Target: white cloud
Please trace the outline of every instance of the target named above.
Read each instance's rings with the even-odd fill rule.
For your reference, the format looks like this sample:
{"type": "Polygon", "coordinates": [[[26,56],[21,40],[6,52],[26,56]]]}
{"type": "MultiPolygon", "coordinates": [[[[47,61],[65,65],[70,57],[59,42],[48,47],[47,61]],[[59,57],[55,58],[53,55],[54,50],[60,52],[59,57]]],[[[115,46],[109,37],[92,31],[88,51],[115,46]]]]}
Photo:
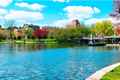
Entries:
{"type": "Polygon", "coordinates": [[[120,18],[113,18],[113,17],[109,19],[112,21],[113,25],[118,25],[120,22],[120,18]]]}
{"type": "Polygon", "coordinates": [[[33,22],[43,19],[43,17],[42,13],[38,12],[22,11],[12,10],[6,15],[5,14],[5,19],[10,20],[15,20],[15,21],[19,20],[24,21],[22,20],[27,21],[29,22],[29,21],[33,22]]]}
{"type": "Polygon", "coordinates": [[[68,13],[66,14],[69,20],[70,18],[71,20],[76,19],[80,19],[78,20],[83,19],[90,18],[95,14],[100,13],[100,10],[99,9],[95,7],[83,6],[68,6],[64,8],[64,12],[65,11],[68,13]]]}
{"type": "Polygon", "coordinates": [[[25,2],[20,2],[22,3],[16,3],[15,5],[19,7],[26,8],[34,10],[41,10],[46,6],[42,5],[41,5],[37,3],[30,4],[25,2]]]}
{"type": "Polygon", "coordinates": [[[4,24],[4,17],[8,12],[6,9],[0,8],[0,25],[4,24]]]}
{"type": "MultiPolygon", "coordinates": [[[[108,20],[114,23],[120,23],[120,20],[118,21],[111,19],[113,18],[107,17],[109,18],[91,18],[83,21],[85,25],[91,25],[96,23],[99,22],[106,20],[108,20]]],[[[51,25],[59,27],[65,27],[69,22],[70,24],[71,20],[65,19],[61,20],[58,20],[56,21],[51,25]]],[[[82,20],[81,19],[81,21],[82,21],[82,20]]]]}
{"type": "Polygon", "coordinates": [[[63,27],[67,25],[69,23],[70,23],[71,20],[78,19],[80,21],[84,21],[86,23],[92,23],[98,21],[98,19],[96,19],[92,18],[94,14],[100,13],[100,10],[99,9],[95,7],[83,6],[68,6],[64,8],[64,11],[68,12],[66,13],[67,19],[59,20],[56,21],[52,24],[55,26],[63,27]],[[89,19],[90,17],[90,20],[85,21],[85,19],[89,19]]]}
{"type": "Polygon", "coordinates": [[[100,13],[100,9],[99,9],[95,7],[93,9],[95,13],[100,13]]]}
{"type": "Polygon", "coordinates": [[[5,7],[12,3],[13,0],[0,0],[0,7],[5,7]]]}
{"type": "Polygon", "coordinates": [[[38,22],[44,18],[43,14],[39,11],[32,11],[18,10],[8,10],[4,8],[0,8],[0,24],[3,24],[4,21],[11,20],[15,21],[16,24],[21,24],[28,23],[32,23],[30,24],[38,22]]]}
{"type": "Polygon", "coordinates": [[[55,2],[61,2],[61,3],[65,2],[69,2],[71,0],[52,0],[55,2]]]}
{"type": "Polygon", "coordinates": [[[113,18],[112,20],[109,16],[108,18],[91,18],[85,21],[85,24],[88,25],[94,24],[98,22],[104,21],[105,20],[109,20],[113,22],[113,18]]]}
{"type": "Polygon", "coordinates": [[[61,20],[58,20],[52,23],[52,26],[63,27],[64,27],[68,24],[69,20],[65,19],[61,20]]]}
{"type": "Polygon", "coordinates": [[[8,11],[6,9],[0,8],[0,16],[2,16],[8,13],[8,11]]]}

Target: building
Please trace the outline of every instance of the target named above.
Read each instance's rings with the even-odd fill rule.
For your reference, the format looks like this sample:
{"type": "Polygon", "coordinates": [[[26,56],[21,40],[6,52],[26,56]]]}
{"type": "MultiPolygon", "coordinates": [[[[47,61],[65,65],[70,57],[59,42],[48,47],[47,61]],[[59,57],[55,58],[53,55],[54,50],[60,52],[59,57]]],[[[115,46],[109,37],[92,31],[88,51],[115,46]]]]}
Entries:
{"type": "Polygon", "coordinates": [[[120,0],[114,0],[113,5],[113,10],[112,14],[109,15],[112,17],[117,17],[120,13],[120,0]]]}
{"type": "Polygon", "coordinates": [[[80,23],[79,20],[75,19],[77,20],[73,20],[67,24],[68,29],[69,28],[73,28],[80,27],[80,23]]]}
{"type": "Polygon", "coordinates": [[[30,24],[24,24],[23,27],[26,28],[32,28],[34,30],[41,28],[39,27],[41,26],[30,24]]]}
{"type": "Polygon", "coordinates": [[[14,28],[14,30],[13,28],[14,36],[16,39],[20,39],[20,38],[24,37],[24,33],[22,29],[14,28]]]}
{"type": "Polygon", "coordinates": [[[120,32],[118,32],[120,29],[120,0],[113,0],[113,11],[110,15],[112,19],[112,21],[114,28],[116,34],[119,35],[120,35],[120,32]]]}

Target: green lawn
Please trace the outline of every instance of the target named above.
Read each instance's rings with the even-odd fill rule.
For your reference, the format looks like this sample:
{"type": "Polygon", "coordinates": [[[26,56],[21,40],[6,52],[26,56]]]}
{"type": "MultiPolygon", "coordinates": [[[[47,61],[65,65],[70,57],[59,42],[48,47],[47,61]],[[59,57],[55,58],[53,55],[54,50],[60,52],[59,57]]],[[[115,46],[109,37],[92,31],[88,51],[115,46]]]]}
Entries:
{"type": "MultiPolygon", "coordinates": [[[[47,43],[45,44],[52,43],[57,43],[56,39],[39,39],[41,40],[37,39],[29,39],[25,40],[16,40],[10,41],[13,43],[20,44],[27,43],[25,44],[34,43],[47,43]]],[[[6,40],[1,40],[3,41],[0,41],[0,44],[9,43],[11,42],[6,40]]]]}
{"type": "Polygon", "coordinates": [[[120,66],[116,68],[105,75],[103,77],[101,80],[120,80],[120,66]]]}

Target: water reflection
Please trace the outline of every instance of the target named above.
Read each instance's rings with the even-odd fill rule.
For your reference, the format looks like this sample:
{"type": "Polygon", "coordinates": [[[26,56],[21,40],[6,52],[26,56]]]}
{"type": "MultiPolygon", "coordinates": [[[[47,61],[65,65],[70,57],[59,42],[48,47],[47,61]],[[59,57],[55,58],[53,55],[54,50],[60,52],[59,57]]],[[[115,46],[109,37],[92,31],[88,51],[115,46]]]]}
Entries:
{"type": "MultiPolygon", "coordinates": [[[[81,48],[80,47],[83,49],[85,48],[85,50],[87,46],[81,46],[79,44],[75,45],[77,44],[69,44],[65,43],[63,44],[59,44],[55,43],[57,44],[3,44],[5,45],[1,44],[0,45],[0,49],[2,50],[7,49],[5,50],[15,51],[13,50],[21,51],[25,52],[23,51],[36,51],[41,49],[54,48],[75,48],[73,49],[77,48],[81,48]]],[[[106,47],[88,47],[89,52],[90,51],[93,51],[93,49],[96,50],[100,51],[113,50],[119,50],[120,52],[120,47],[108,47],[104,46],[106,47]]]]}
{"type": "MultiPolygon", "coordinates": [[[[76,47],[76,45],[74,44],[65,44],[67,43],[63,44],[59,45],[60,44],[55,43],[57,44],[6,44],[4,45],[0,44],[0,49],[3,50],[3,48],[6,48],[7,51],[9,49],[11,52],[12,50],[23,51],[23,52],[26,51],[34,51],[42,49],[51,48],[59,48],[72,47],[76,47]]],[[[79,46],[78,44],[77,46],[79,46]]]]}
{"type": "Polygon", "coordinates": [[[56,44],[46,44],[48,45],[42,44],[14,44],[8,45],[10,44],[3,44],[5,45],[0,45],[0,80],[42,80],[85,80],[86,76],[87,77],[96,71],[106,66],[120,61],[120,59],[119,48],[101,47],[89,47],[76,45],[60,44],[62,45],[56,44]]]}

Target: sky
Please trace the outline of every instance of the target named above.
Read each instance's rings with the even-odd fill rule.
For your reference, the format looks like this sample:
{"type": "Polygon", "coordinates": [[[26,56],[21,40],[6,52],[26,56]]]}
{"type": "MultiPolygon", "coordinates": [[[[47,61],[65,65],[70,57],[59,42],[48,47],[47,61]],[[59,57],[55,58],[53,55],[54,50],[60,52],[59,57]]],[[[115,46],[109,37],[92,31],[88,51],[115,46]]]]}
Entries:
{"type": "Polygon", "coordinates": [[[111,12],[112,14],[113,6],[113,1],[111,0],[0,0],[0,23],[1,25],[5,24],[5,23],[10,21],[14,21],[15,26],[16,25],[29,24],[33,24],[43,26],[55,26],[62,27],[68,23],[72,20],[77,19],[82,23],[87,24],[89,25],[101,20],[105,20],[110,18],[109,15],[111,12]]]}

